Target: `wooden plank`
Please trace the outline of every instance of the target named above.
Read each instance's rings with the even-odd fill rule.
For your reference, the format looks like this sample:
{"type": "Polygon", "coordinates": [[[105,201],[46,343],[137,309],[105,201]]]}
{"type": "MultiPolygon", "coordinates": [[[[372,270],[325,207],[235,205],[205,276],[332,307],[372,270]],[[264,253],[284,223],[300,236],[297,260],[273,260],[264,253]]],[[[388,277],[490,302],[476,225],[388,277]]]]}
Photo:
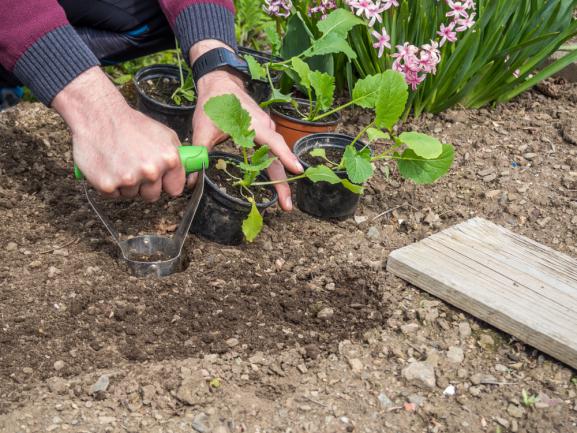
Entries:
{"type": "Polygon", "coordinates": [[[392,252],[388,259],[387,270],[412,284],[494,326],[528,344],[577,369],[577,260],[481,218],[474,218],[416,243],[392,252]]]}

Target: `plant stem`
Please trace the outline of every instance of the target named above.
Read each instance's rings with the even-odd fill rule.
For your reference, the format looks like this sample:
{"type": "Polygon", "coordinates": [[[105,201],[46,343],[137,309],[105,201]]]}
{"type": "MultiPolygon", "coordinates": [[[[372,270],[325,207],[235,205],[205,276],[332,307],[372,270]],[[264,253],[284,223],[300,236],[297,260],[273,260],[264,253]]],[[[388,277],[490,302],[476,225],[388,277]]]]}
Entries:
{"type": "Polygon", "coordinates": [[[314,117],[315,118],[310,120],[312,121],[317,121],[327,117],[355,103],[357,101],[353,100],[352,100],[340,106],[336,107],[331,110],[314,117]]]}
{"type": "Polygon", "coordinates": [[[281,183],[290,182],[305,178],[306,176],[304,173],[303,174],[289,178],[272,181],[260,182],[256,182],[251,184],[251,186],[263,186],[281,184],[281,183]]]}

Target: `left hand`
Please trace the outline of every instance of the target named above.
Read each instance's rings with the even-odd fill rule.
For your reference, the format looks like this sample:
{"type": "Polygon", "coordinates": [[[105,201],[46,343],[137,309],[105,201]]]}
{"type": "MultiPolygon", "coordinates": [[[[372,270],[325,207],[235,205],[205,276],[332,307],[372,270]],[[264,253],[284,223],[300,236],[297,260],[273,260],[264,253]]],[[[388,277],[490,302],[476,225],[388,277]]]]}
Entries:
{"type": "MultiPolygon", "coordinates": [[[[205,103],[212,97],[227,94],[233,94],[238,97],[244,109],[248,111],[252,119],[252,127],[256,133],[255,142],[262,145],[267,145],[271,148],[271,152],[279,158],[269,167],[268,172],[271,180],[280,180],[286,178],[285,167],[292,173],[299,174],[303,172],[303,168],[298,159],[291,151],[281,135],[276,132],[274,123],[271,119],[247,93],[241,79],[232,74],[225,71],[214,71],[200,78],[197,84],[197,94],[196,109],[193,118],[193,135],[192,140],[193,144],[205,146],[211,149],[217,144],[225,140],[227,136],[215,126],[205,113],[203,109],[205,103]]],[[[291,190],[287,183],[275,184],[281,208],[286,211],[292,210],[291,190]]],[[[193,55],[196,45],[191,50],[191,61],[198,57],[193,55]]],[[[210,49],[215,48],[214,44],[210,49]]]]}

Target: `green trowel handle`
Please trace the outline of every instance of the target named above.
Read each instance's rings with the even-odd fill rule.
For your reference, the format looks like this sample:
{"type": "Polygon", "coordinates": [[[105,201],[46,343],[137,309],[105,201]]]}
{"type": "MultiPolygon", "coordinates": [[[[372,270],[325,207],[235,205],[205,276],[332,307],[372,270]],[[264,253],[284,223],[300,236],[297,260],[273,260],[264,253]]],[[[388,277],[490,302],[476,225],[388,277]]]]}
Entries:
{"type": "MultiPolygon", "coordinates": [[[[201,171],[203,167],[208,168],[209,164],[208,151],[206,147],[202,146],[180,146],[178,149],[179,155],[186,174],[201,171]]],[[[77,180],[81,180],[85,178],[75,163],[74,168],[74,175],[77,180]]]]}

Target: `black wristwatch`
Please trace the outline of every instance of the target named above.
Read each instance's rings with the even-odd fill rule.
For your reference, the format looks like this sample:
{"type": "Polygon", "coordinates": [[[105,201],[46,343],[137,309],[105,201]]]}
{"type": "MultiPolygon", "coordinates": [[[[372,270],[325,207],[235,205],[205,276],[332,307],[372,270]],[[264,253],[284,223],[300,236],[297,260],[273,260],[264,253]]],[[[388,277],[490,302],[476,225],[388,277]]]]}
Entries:
{"type": "Polygon", "coordinates": [[[195,84],[199,81],[201,77],[215,70],[226,70],[240,77],[244,82],[248,82],[250,79],[250,74],[247,62],[235,53],[225,48],[215,48],[203,54],[196,60],[192,66],[192,72],[195,84]]]}

